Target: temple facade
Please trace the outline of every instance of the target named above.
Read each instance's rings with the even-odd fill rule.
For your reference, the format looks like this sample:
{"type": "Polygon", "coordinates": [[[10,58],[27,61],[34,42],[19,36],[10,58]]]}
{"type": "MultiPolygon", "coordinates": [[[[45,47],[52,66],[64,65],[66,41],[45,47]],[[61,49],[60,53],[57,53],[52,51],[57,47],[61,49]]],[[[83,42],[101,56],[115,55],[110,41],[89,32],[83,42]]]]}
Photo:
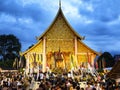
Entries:
{"type": "Polygon", "coordinates": [[[70,25],[66,19],[62,11],[61,7],[59,7],[59,9],[55,18],[51,24],[48,28],[41,36],[37,37],[38,42],[33,46],[29,49],[22,53],[23,57],[24,55],[26,59],[26,69],[25,67],[26,73],[38,72],[36,71],[42,70],[44,73],[48,68],[51,70],[55,68],[61,68],[70,70],[75,68],[79,68],[82,65],[86,66],[88,62],[92,65],[94,64],[94,60],[96,56],[98,53],[92,49],[82,42],[83,39],[84,41],[84,37],[80,36],[70,25]]]}

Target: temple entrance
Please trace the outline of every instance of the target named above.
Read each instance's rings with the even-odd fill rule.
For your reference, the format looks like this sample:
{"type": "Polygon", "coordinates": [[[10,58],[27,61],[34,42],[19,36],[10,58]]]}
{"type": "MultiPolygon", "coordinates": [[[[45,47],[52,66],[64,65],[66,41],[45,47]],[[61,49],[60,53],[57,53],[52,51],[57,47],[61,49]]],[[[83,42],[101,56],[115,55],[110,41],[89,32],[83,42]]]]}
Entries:
{"type": "Polygon", "coordinates": [[[63,68],[63,61],[62,52],[61,54],[60,49],[58,52],[54,52],[54,55],[55,67],[59,68],[63,68]]]}

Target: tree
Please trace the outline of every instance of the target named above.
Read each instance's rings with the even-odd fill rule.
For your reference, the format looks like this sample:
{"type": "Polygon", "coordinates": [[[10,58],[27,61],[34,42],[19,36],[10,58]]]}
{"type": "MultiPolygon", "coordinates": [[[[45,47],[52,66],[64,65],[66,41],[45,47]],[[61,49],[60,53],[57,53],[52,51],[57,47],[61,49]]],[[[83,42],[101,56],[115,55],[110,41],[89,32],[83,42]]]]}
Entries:
{"type": "Polygon", "coordinates": [[[114,59],[110,53],[109,52],[104,52],[98,59],[97,61],[98,63],[99,68],[103,69],[102,68],[112,67],[114,64],[114,59]]]}
{"type": "Polygon", "coordinates": [[[11,34],[9,35],[0,35],[0,56],[1,56],[3,61],[8,60],[13,60],[17,57],[19,56],[19,52],[21,49],[21,43],[20,43],[18,38],[15,36],[11,34]]]}

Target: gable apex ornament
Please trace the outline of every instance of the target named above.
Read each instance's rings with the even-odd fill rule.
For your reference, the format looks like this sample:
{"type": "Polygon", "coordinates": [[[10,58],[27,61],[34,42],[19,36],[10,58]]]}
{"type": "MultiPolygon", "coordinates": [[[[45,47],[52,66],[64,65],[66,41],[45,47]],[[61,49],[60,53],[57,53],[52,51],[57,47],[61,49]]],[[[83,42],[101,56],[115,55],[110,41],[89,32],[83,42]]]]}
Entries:
{"type": "Polygon", "coordinates": [[[59,0],[59,8],[61,8],[61,0],[59,0]]]}

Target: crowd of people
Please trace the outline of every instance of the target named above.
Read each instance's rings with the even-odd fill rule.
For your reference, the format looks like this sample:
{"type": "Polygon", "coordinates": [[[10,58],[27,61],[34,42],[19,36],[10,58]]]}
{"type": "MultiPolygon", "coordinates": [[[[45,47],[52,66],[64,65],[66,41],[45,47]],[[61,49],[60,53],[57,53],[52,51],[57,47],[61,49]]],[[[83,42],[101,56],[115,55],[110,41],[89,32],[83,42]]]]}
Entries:
{"type": "Polygon", "coordinates": [[[88,73],[83,74],[83,76],[73,73],[70,72],[59,74],[51,72],[52,73],[48,72],[43,73],[41,70],[37,75],[37,73],[33,73],[26,75],[22,73],[18,72],[8,72],[0,73],[0,90],[116,90],[120,90],[119,84],[116,85],[116,82],[113,80],[106,78],[104,74],[96,76],[92,76],[88,73]],[[33,85],[32,87],[30,86],[34,83],[32,82],[36,82],[38,84],[38,88],[37,86],[36,89],[33,88],[33,85]],[[82,79],[85,78],[87,79],[82,79]]]}
{"type": "Polygon", "coordinates": [[[28,80],[27,82],[27,80],[22,73],[16,72],[0,72],[0,90],[27,90],[25,89],[27,85],[28,80]]]}
{"type": "Polygon", "coordinates": [[[65,73],[64,73],[61,75],[57,75],[54,73],[50,73],[52,74],[40,72],[39,74],[38,81],[40,81],[40,84],[38,89],[36,90],[120,90],[119,83],[117,86],[115,81],[108,78],[106,78],[104,74],[98,75],[97,77],[95,76],[91,77],[93,76],[89,75],[91,73],[85,73],[85,76],[81,77],[84,78],[82,77],[86,77],[86,80],[82,80],[81,78],[80,75],[76,76],[73,72],[74,75],[73,76],[71,72],[65,73]],[[83,81],[84,86],[81,84],[83,81]],[[48,74],[49,76],[49,77],[47,76],[48,74]],[[44,78],[45,76],[45,80],[44,78]]]}

